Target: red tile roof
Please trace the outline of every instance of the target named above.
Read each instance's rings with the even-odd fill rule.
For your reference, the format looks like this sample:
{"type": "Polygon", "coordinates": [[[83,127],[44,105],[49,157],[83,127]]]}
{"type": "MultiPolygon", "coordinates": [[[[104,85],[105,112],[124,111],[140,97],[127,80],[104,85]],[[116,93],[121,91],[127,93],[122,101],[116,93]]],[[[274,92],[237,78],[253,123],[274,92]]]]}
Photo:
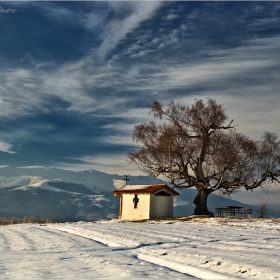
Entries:
{"type": "Polygon", "coordinates": [[[178,195],[180,194],[165,184],[156,184],[154,185],[127,185],[113,192],[114,196],[119,195],[126,193],[148,194],[152,194],[156,192],[158,190],[163,188],[169,191],[174,195],[178,195]]]}

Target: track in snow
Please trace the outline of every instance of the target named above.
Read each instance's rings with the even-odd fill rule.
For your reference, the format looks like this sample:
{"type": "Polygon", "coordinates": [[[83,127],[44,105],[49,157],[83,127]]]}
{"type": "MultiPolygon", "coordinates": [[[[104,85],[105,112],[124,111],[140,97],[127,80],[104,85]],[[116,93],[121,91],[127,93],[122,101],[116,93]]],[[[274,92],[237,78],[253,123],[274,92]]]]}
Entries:
{"type": "Polygon", "coordinates": [[[195,278],[186,274],[182,274],[171,269],[160,266],[138,259],[134,251],[130,252],[125,250],[117,244],[109,241],[108,244],[103,243],[104,239],[86,237],[86,234],[71,232],[65,232],[65,228],[55,229],[49,226],[29,225],[16,225],[1,227],[0,238],[1,242],[0,279],[53,279],[57,278],[70,279],[100,279],[104,278],[111,279],[141,279],[145,278],[160,279],[183,278],[195,278]]]}
{"type": "Polygon", "coordinates": [[[182,279],[279,279],[280,243],[279,224],[270,224],[268,228],[244,225],[230,226],[210,222],[216,220],[210,220],[205,224],[191,222],[131,223],[123,223],[111,222],[50,224],[46,226],[34,225],[20,225],[0,227],[0,248],[2,257],[0,263],[0,278],[27,279],[54,278],[121,279],[169,279],[173,278],[182,279]]]}

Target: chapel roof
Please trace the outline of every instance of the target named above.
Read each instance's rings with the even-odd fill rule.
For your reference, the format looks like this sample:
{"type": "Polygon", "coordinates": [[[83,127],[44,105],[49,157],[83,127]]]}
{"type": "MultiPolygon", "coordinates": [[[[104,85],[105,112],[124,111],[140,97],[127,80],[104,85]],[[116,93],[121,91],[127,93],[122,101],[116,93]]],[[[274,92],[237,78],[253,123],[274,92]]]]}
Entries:
{"type": "Polygon", "coordinates": [[[120,195],[125,193],[152,194],[156,192],[158,190],[164,188],[169,191],[174,195],[178,195],[180,194],[165,184],[151,184],[149,185],[127,185],[113,192],[114,195],[120,195]]]}

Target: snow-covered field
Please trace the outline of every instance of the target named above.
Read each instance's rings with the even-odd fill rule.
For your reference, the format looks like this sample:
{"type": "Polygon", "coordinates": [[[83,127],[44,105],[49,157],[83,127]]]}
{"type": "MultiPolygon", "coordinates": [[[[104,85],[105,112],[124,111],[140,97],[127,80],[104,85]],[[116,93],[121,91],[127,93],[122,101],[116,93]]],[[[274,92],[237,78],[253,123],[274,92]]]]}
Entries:
{"type": "Polygon", "coordinates": [[[55,224],[28,224],[4,226],[0,226],[0,279],[68,279],[72,278],[81,279],[85,278],[90,279],[174,279],[280,279],[280,223],[272,220],[255,221],[247,219],[239,220],[212,218],[210,219],[197,219],[190,221],[171,220],[167,221],[129,222],[121,222],[117,220],[88,223],[83,222],[55,224]]]}

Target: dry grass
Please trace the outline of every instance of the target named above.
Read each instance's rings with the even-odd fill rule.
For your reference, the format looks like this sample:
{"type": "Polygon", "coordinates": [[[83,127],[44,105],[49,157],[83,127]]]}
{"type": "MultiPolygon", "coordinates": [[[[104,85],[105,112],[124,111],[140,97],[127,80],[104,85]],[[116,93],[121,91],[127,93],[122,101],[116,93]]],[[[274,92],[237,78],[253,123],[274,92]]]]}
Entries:
{"type": "Polygon", "coordinates": [[[228,223],[239,220],[245,222],[251,223],[266,222],[271,222],[269,221],[276,223],[280,223],[280,218],[271,217],[269,218],[258,218],[250,217],[246,218],[236,217],[228,217],[224,216],[226,217],[217,217],[216,223],[228,223]]]}
{"type": "Polygon", "coordinates": [[[205,223],[210,219],[212,219],[207,215],[195,215],[191,216],[185,217],[180,217],[174,218],[180,221],[190,221],[195,220],[197,222],[201,223],[205,223]]]}
{"type": "Polygon", "coordinates": [[[250,217],[244,220],[247,221],[252,222],[267,221],[272,221],[276,223],[280,223],[280,218],[271,217],[269,218],[256,218],[250,217]]]}
{"type": "MultiPolygon", "coordinates": [[[[231,222],[236,221],[236,222],[241,221],[254,223],[262,221],[266,222],[271,221],[275,223],[280,223],[280,218],[272,218],[274,217],[268,218],[257,218],[249,217],[245,218],[236,216],[215,216],[215,219],[217,223],[227,223],[231,222]]],[[[181,221],[183,222],[188,221],[192,221],[198,223],[205,223],[209,222],[212,218],[210,218],[206,215],[195,215],[193,216],[180,217],[164,218],[160,218],[148,220],[138,221],[134,221],[137,222],[156,221],[181,221]]]]}
{"type": "Polygon", "coordinates": [[[33,216],[29,216],[31,217],[17,218],[13,217],[13,218],[6,219],[0,218],[0,226],[8,225],[21,224],[39,223],[42,224],[50,223],[51,222],[47,219],[42,217],[33,216]]]}
{"type": "Polygon", "coordinates": [[[178,217],[162,218],[156,218],[141,220],[132,220],[128,222],[131,222],[140,223],[152,221],[185,221],[189,221],[197,219],[205,219],[205,223],[209,218],[210,220],[209,216],[205,215],[195,215],[193,216],[178,217]]]}

